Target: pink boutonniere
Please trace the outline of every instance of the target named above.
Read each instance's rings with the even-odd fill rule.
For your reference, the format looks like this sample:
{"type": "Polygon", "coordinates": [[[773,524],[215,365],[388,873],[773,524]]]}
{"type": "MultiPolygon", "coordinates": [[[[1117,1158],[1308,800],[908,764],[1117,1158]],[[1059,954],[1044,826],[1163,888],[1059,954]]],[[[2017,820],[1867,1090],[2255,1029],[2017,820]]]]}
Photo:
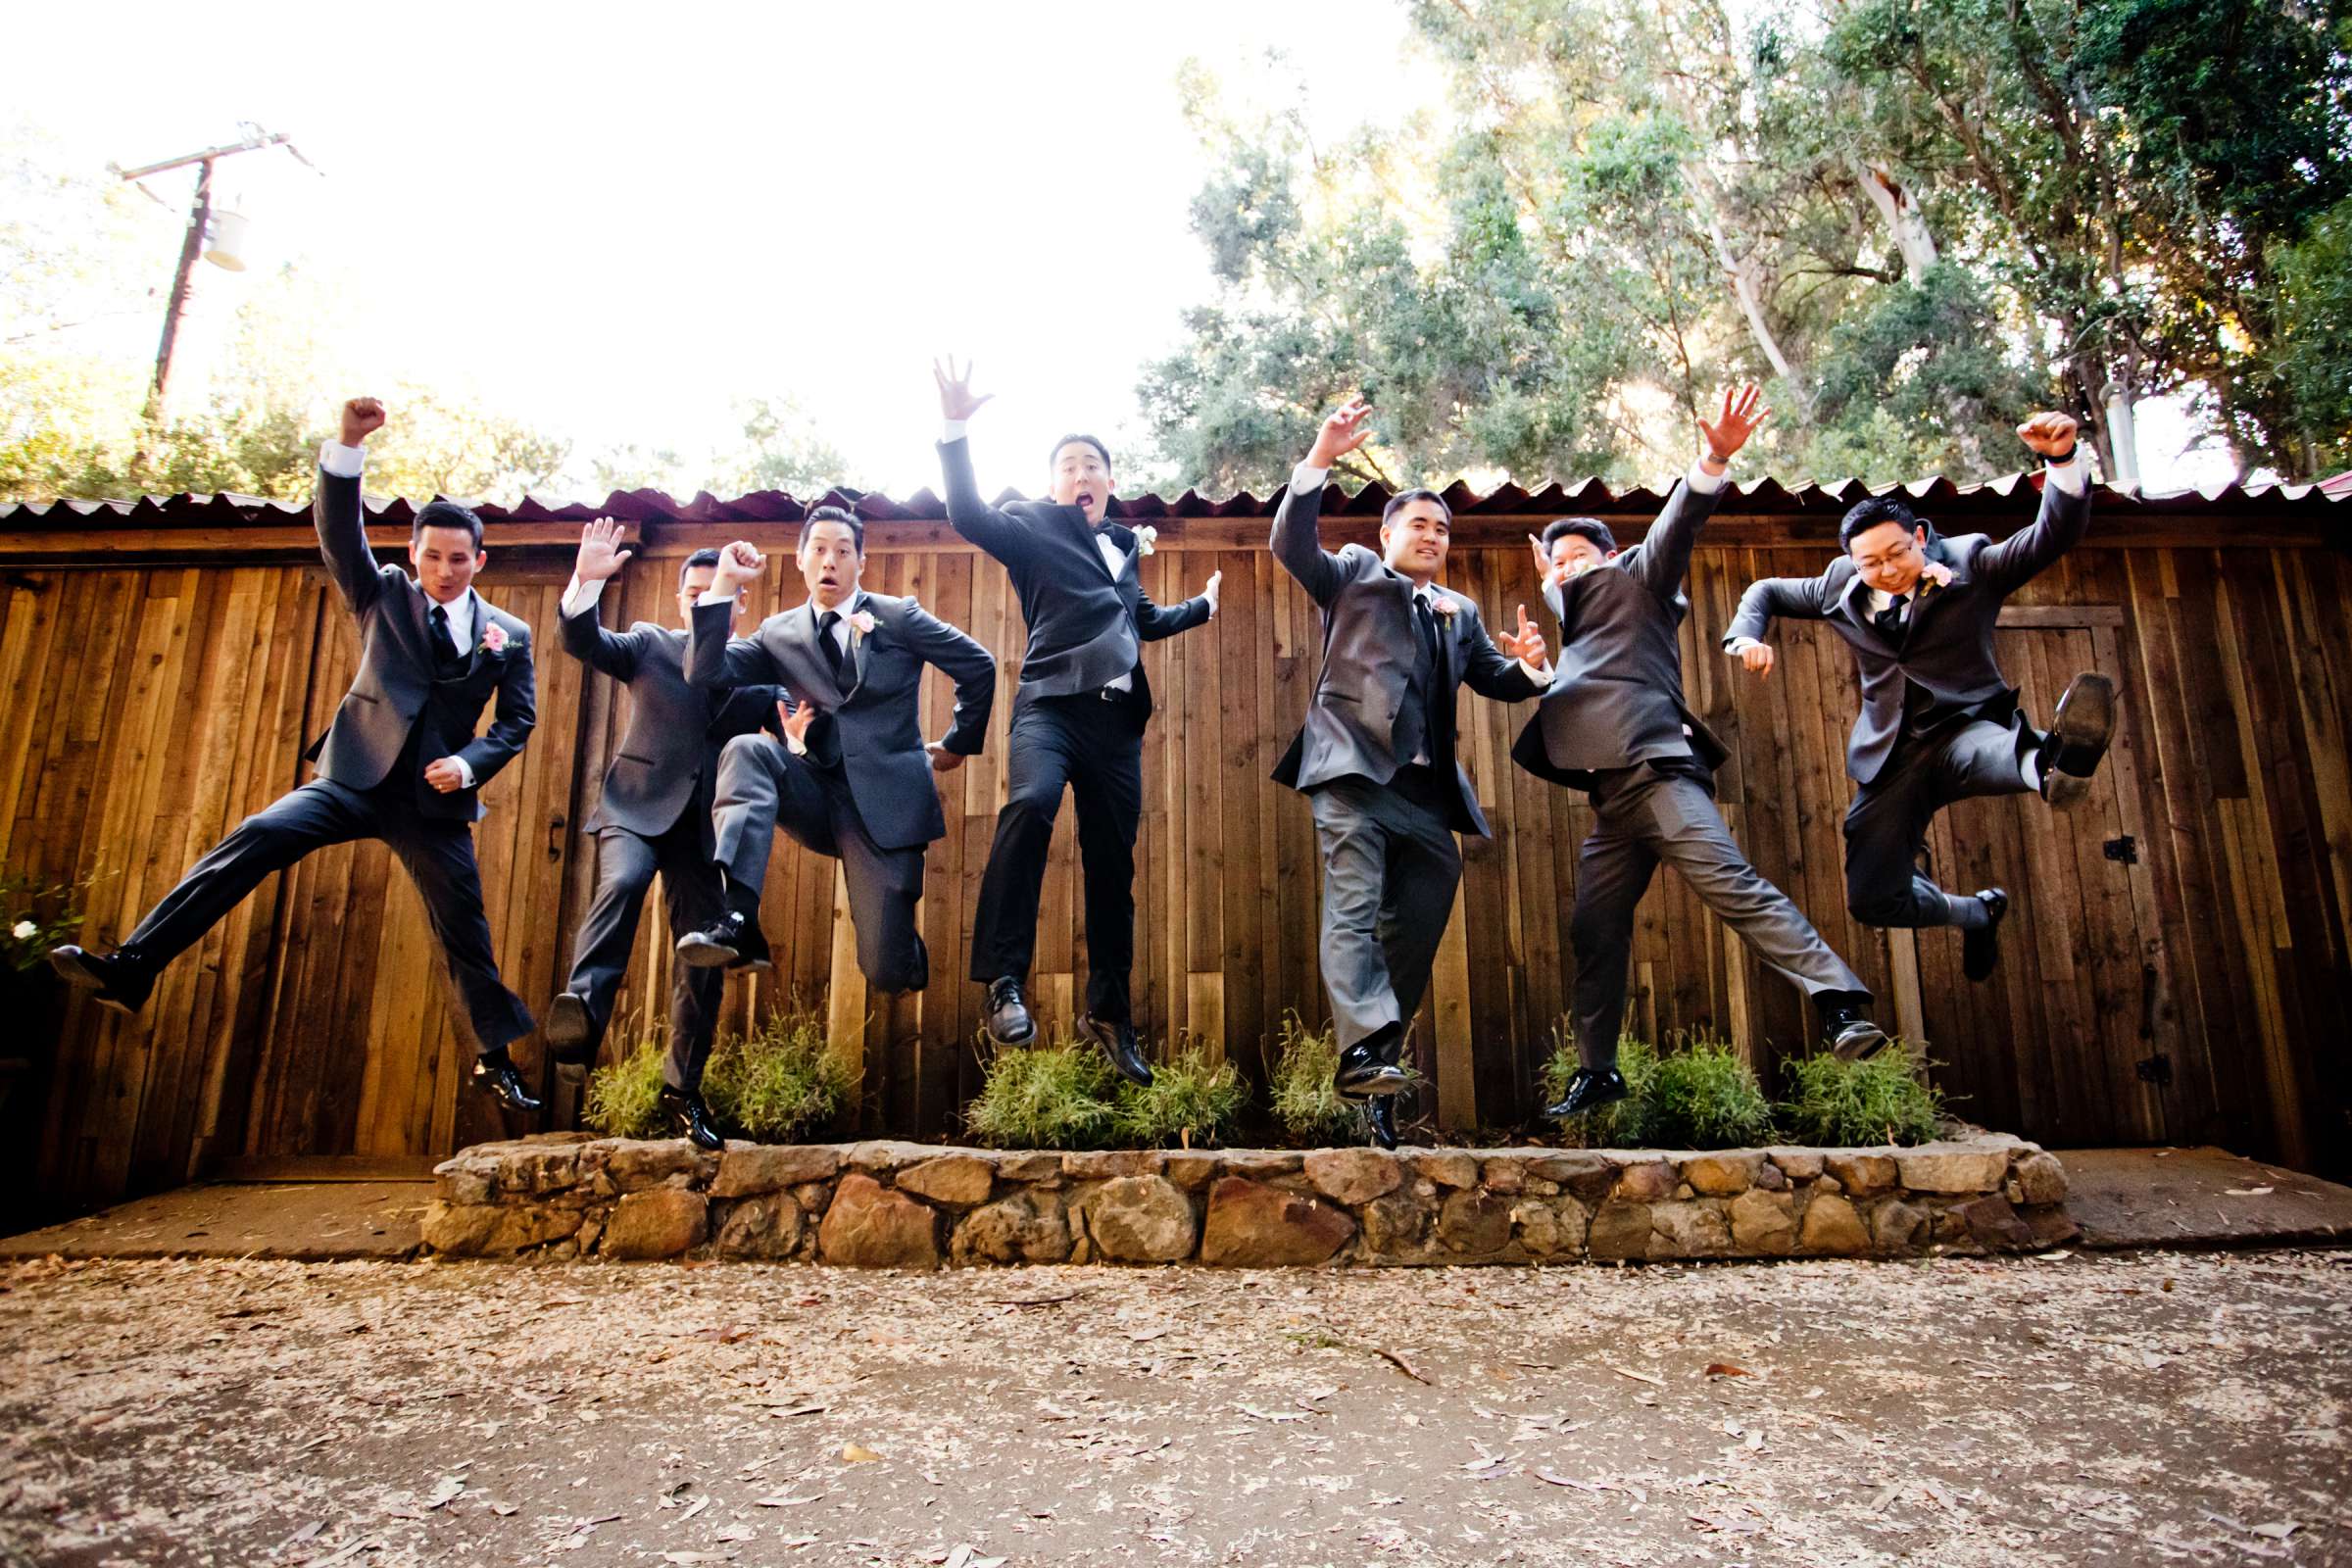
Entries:
{"type": "Polygon", "coordinates": [[[1458,612],[1459,605],[1449,597],[1442,593],[1431,595],[1431,606],[1434,614],[1448,621],[1458,612]]]}
{"type": "Polygon", "coordinates": [[[510,639],[502,626],[492,622],[484,631],[482,637],[482,646],[485,651],[494,655],[503,652],[510,639]]]}
{"type": "Polygon", "coordinates": [[[849,614],[846,618],[854,633],[859,636],[870,635],[876,628],[876,618],[868,612],[860,610],[849,614]]]}
{"type": "Polygon", "coordinates": [[[1923,567],[1922,576],[1932,586],[1938,589],[1949,587],[1953,579],[1953,573],[1948,566],[1939,563],[1931,563],[1923,567]]]}

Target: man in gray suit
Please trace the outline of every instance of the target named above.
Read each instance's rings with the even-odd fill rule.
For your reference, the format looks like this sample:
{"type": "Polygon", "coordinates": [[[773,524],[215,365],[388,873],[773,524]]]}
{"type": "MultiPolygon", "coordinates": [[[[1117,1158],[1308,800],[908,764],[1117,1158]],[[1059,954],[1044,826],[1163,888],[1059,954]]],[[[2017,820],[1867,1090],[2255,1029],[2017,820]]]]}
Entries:
{"type": "Polygon", "coordinates": [[[477,792],[518,755],[535,723],[535,686],[528,625],[489,604],[470,586],[486,560],[479,516],[457,502],[435,501],[416,512],[409,549],[411,571],[377,562],[367,539],[361,484],[365,440],[386,421],[382,403],[363,396],[342,406],[339,438],[321,447],[314,518],[328,576],[356,622],[361,644],[359,670],[329,728],[306,753],[318,775],[247,819],[202,858],[110,956],[65,945],[49,956],[63,977],[124,1013],[139,1010],[165,963],[194,943],[267,877],[324,846],[371,838],[384,842],[413,878],[464,1001],[479,1048],[473,1081],[509,1110],[538,1110],[507,1047],[533,1028],[528,1010],[501,982],[481,890],[471,828],[484,811],[477,792]],[[482,710],[495,701],[494,721],[486,734],[474,734],[482,710]]]}
{"type": "Polygon", "coordinates": [[[810,595],[805,604],[764,619],[750,638],[729,638],[733,598],[764,569],[764,558],[746,541],[725,547],[712,586],[694,610],[687,674],[694,685],[715,691],[760,681],[781,684],[793,697],[783,740],[753,734],[730,741],[722,752],[714,810],[715,854],[723,874],[726,909],[715,923],[679,941],[678,953],[687,964],[714,967],[763,959],[768,949],[758,924],[758,905],[777,825],[807,848],[843,860],[860,970],[872,987],[886,993],[922,990],[929,976],[927,950],[915,925],[926,846],[947,831],[933,773],[953,770],[981,749],[994,695],[995,661],[975,639],[926,613],[914,601],[862,591],[863,524],[851,511],[831,506],[815,508],[804,522],[795,558],[810,595]],[[918,713],[924,665],[940,666],[955,682],[956,706],[947,735],[925,746],[918,713]]]}
{"type": "Polygon", "coordinates": [[[1995,658],[1992,635],[2006,598],[2066,554],[2083,536],[2089,516],[2088,470],[2072,416],[2043,412],[2019,426],[2019,435],[2046,464],[2036,522],[1998,544],[1982,534],[1942,538],[1893,495],[1873,497],[1849,510],[1840,526],[1843,555],[1816,578],[1763,579],[1748,587],[1723,644],[1759,677],[1770,675],[1776,657],[1764,640],[1773,616],[1825,620],[1854,651],[1862,685],[1862,709],[1847,747],[1847,770],[1860,787],[1845,819],[1847,898],[1853,917],[1878,927],[1961,927],[1964,972],[1971,981],[1987,979],[1997,962],[1997,930],[2010,899],[1998,886],[1966,897],[1948,894],[1917,869],[1930,822],[1940,808],[1964,798],[2037,792],[2055,808],[2082,801],[2110,741],[2114,713],[2114,684],[2100,673],[2078,674],[2062,697],[2047,734],[2034,730],[1995,658]]]}
{"type": "Polygon", "coordinates": [[[1474,604],[1438,586],[1449,544],[1450,513],[1435,491],[1408,489],[1388,501],[1380,527],[1380,554],[1351,543],[1334,555],[1320,547],[1318,521],[1330,467],[1370,436],[1370,405],[1357,399],[1327,417],[1307,458],[1296,469],[1272,525],[1271,550],[1319,606],[1324,620],[1323,662],[1302,728],[1272,776],[1309,796],[1325,866],[1320,960],[1342,1051],[1334,1087],[1349,1098],[1366,1099],[1375,1141],[1395,1148],[1394,1098],[1407,1083],[1399,1062],[1407,1026],[1420,1004],[1458,886],[1462,863],[1454,832],[1490,832],[1470,782],[1456,760],[1456,693],[1464,682],[1482,696],[1509,703],[1538,695],[1551,681],[1543,636],[1520,606],[1516,631],[1491,639],[1474,604]]]}
{"type": "MultiPolygon", "coordinates": [[[[583,1061],[593,1056],[608,1025],[634,942],[645,898],[659,872],[673,942],[718,918],[725,906],[713,855],[712,808],[721,749],[728,740],[776,726],[780,688],[761,685],[724,693],[694,688],[686,677],[687,632],[641,621],[618,633],[601,626],[599,599],[634,548],[623,544],[619,524],[600,518],[585,527],[572,580],[559,604],[565,651],[628,688],[628,725],[604,775],[598,806],[584,827],[597,846],[597,890],[578,933],[568,981],[548,1010],[544,1031],[557,1060],[583,1061]]],[[[724,1146],[699,1088],[715,1030],[725,971],[673,965],[668,1039],[660,1107],[675,1128],[707,1151],[724,1146]]],[[[680,571],[678,605],[682,621],[715,578],[719,552],[705,548],[689,555],[680,571]]],[[[742,618],[739,595],[731,618],[742,618]]]]}
{"type": "Polygon", "coordinates": [[[1589,792],[1596,821],[1581,853],[1570,937],[1577,963],[1573,1012],[1580,1066],[1546,1115],[1564,1118],[1625,1097],[1627,1085],[1615,1065],[1638,906],[1661,860],[1668,862],[1761,959],[1812,995],[1838,1054],[1851,1058],[1874,1054],[1886,1037],[1865,1014],[1870,994],[1788,899],[1755,872],[1729,832],[1714,802],[1714,771],[1729,754],[1684,700],[1679,629],[1690,610],[1683,586],[1697,534],[1721,498],[1729,462],[1767,416],[1752,385],[1726,395],[1718,421],[1699,425],[1706,453],[1676,487],[1642,542],[1621,553],[1607,524],[1595,518],[1555,518],[1535,546],[1545,600],[1561,621],[1559,671],[1512,750],[1515,761],[1542,778],[1589,792]]]}

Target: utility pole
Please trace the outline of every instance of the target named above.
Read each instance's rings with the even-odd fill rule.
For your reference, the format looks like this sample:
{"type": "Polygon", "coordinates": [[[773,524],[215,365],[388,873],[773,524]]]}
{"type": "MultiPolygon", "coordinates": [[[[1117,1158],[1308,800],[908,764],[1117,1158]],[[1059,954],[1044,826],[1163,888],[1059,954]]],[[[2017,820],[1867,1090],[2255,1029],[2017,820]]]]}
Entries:
{"type": "Polygon", "coordinates": [[[243,123],[244,139],[130,170],[110,166],[121,178],[134,183],[148,176],[195,164],[200,167],[189,222],[184,236],[161,336],[147,414],[150,421],[161,417],[179,325],[191,288],[193,266],[202,253],[207,228],[211,220],[214,166],[219,160],[240,153],[282,145],[307,167],[315,169],[284,133],[269,133],[257,124],[243,123]]]}

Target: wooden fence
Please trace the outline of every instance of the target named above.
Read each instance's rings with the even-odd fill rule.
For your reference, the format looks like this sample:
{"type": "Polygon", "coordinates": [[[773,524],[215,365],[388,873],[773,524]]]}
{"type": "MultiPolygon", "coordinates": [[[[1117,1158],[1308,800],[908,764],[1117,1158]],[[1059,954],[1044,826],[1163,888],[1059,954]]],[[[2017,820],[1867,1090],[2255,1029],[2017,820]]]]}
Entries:
{"type": "MultiPolygon", "coordinates": [[[[1817,571],[1834,546],[1837,495],[1770,490],[1727,504],[1695,559],[1684,649],[1692,704],[1733,749],[1720,796],[1735,833],[1882,997],[1883,1017],[1931,1044],[1939,1081],[1971,1118],[2060,1146],[2209,1141],[2339,1177],[2351,1167],[2352,662],[2352,570],[2318,494],[2142,503],[2102,495],[2089,543],[2017,598],[2000,633],[2004,662],[2043,716],[2073,671],[2096,667],[2119,677],[2123,729],[2086,806],[2058,816],[2029,797],[1948,810],[1932,838],[1936,873],[1954,889],[2003,884],[2016,895],[1994,979],[1967,984],[1953,933],[1878,933],[1848,919],[1841,891],[1842,745],[1857,700],[1849,656],[1818,626],[1783,625],[1776,674],[1757,682],[1714,650],[1740,588],[1756,575],[1817,571]]],[[[58,883],[97,871],[85,934],[118,937],[221,833],[306,775],[298,754],[326,723],[353,670],[358,640],[318,567],[306,516],[215,505],[179,526],[170,513],[0,512],[0,873],[58,883]]],[[[52,1201],[78,1202],[171,1184],[238,1156],[432,1156],[503,1129],[465,1081],[469,1055],[417,899],[378,844],[324,851],[270,884],[170,970],[136,1020],[69,999],[18,1136],[52,1201]]],[[[1265,509],[1227,503],[1224,515],[1165,515],[1144,580],[1164,601],[1225,572],[1220,618],[1146,653],[1160,707],[1148,740],[1138,884],[1137,1008],[1151,1034],[1200,1039],[1259,1082],[1282,1014],[1327,1015],[1314,962],[1319,871],[1306,803],[1266,778],[1300,717],[1319,656],[1315,611],[1265,552],[1265,509]]],[[[930,853],[922,918],[935,980],[919,998],[870,999],[857,978],[836,866],[780,840],[763,919],[779,957],[773,977],[730,981],[729,1019],[739,1023],[791,992],[819,1003],[863,1054],[862,1131],[948,1136],[978,1082],[978,988],[962,981],[974,901],[1004,784],[1002,744],[1022,627],[1003,570],[919,514],[871,525],[868,586],[910,595],[1004,656],[990,750],[944,782],[949,833],[930,853]]],[[[1496,832],[1475,842],[1414,1046],[1445,1128],[1505,1129],[1528,1117],[1574,970],[1565,935],[1586,804],[1508,765],[1508,745],[1532,710],[1465,698],[1462,751],[1496,832]]],[[[616,690],[560,652],[555,621],[576,521],[494,521],[484,592],[538,629],[539,726],[522,758],[492,784],[478,845],[507,979],[537,1009],[559,989],[594,866],[579,831],[617,729],[616,690]]],[[[1669,874],[1642,906],[1631,1024],[1646,1035],[1704,1028],[1731,1038],[1769,1075],[1805,1027],[1794,992],[1759,967],[1669,874]]],[[[1556,493],[1461,515],[1446,582],[1498,614],[1536,599],[1525,534],[1572,506],[1556,493]]],[[[606,611],[674,624],[676,568],[687,550],[741,534],[788,560],[795,523],[659,521],[606,611]]],[[[1034,985],[1047,1023],[1069,1018],[1085,965],[1068,819],[1054,839],[1034,985]]],[[[2031,515],[2032,496],[1941,490],[1943,526],[2007,532],[2031,515]]],[[[622,1005],[659,1004],[670,959],[647,919],[622,1005]]],[[[1329,536],[1371,538],[1361,499],[1329,536]]],[[[934,675],[925,723],[936,734],[950,695],[934,675]]],[[[1648,501],[1603,505],[1634,535],[1648,501]]],[[[406,543],[405,521],[372,531],[388,556],[406,543]]],[[[788,602],[768,581],[758,613],[788,602]]]]}

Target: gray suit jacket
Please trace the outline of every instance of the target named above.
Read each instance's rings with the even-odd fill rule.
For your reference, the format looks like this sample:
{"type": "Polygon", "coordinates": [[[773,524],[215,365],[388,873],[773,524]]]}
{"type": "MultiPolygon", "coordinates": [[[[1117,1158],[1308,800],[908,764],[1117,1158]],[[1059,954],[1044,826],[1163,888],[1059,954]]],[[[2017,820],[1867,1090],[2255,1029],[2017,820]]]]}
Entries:
{"type": "MultiPolygon", "coordinates": [[[[1328,485],[1285,497],[1274,519],[1270,543],[1275,556],[1319,605],[1324,620],[1323,662],[1303,726],[1271,776],[1302,792],[1342,776],[1358,775],[1385,786],[1422,746],[1427,696],[1433,677],[1468,685],[1480,695],[1508,703],[1535,696],[1541,689],[1525,669],[1495,647],[1470,600],[1438,590],[1456,610],[1438,621],[1444,672],[1433,670],[1424,653],[1412,607],[1413,583],[1364,547],[1350,544],[1335,555],[1320,548],[1318,535],[1319,506],[1328,485]]],[[[1449,817],[1454,830],[1491,836],[1469,778],[1455,763],[1457,808],[1449,817]]]]}
{"type": "Polygon", "coordinates": [[[874,632],[853,639],[848,690],[837,685],[817,642],[815,608],[809,602],[767,618],[747,638],[729,638],[730,606],[718,604],[696,606],[687,658],[688,678],[695,686],[712,689],[773,681],[834,715],[844,767],[866,829],[883,849],[904,849],[944,837],[946,826],[918,716],[923,666],[935,663],[956,682],[956,707],[943,748],[966,756],[980,752],[995,693],[995,661],[988,651],[965,633],[928,614],[912,600],[865,592],[858,605],[876,619],[874,632]]]}
{"type": "Polygon", "coordinates": [[[1544,598],[1562,623],[1553,681],[1512,749],[1515,761],[1536,775],[1576,788],[1590,788],[1592,773],[1666,757],[1693,756],[1710,770],[1720,765],[1729,753],[1688,707],[1684,697],[1678,629],[1690,609],[1683,588],[1694,542],[1723,492],[1697,493],[1681,481],[1642,542],[1561,585],[1546,586],[1544,598]]]}
{"type": "Polygon", "coordinates": [[[580,613],[561,618],[562,642],[568,653],[626,686],[630,697],[627,726],[602,782],[598,806],[585,824],[587,833],[617,826],[649,839],[661,837],[691,812],[698,817],[706,851],[711,844],[710,816],[719,753],[725,742],[738,735],[780,728],[774,706],[785,694],[776,685],[747,686],[725,693],[692,687],[686,676],[688,633],[642,621],[616,633],[601,626],[599,605],[593,598],[580,613]]]}
{"type": "Polygon", "coordinates": [[[1772,617],[1825,620],[1853,648],[1861,678],[1862,708],[1846,751],[1849,776],[1867,785],[1884,769],[1901,732],[1906,688],[1916,684],[1946,704],[1981,707],[1990,716],[2016,717],[2017,693],[1997,664],[1992,636],[2003,601],[2081,541],[2088,523],[2089,495],[2075,496],[2045,481],[2035,522],[1997,544],[1983,534],[1931,539],[1929,558],[1953,572],[1948,587],[1928,589],[1916,603],[1898,640],[1882,635],[1870,618],[1870,593],[1847,556],[1839,555],[1819,577],[1761,579],[1747,588],[1723,641],[1765,638],[1772,617]]]}
{"type": "Polygon", "coordinates": [[[477,793],[520,751],[535,723],[535,682],[528,625],[478,597],[474,648],[469,660],[448,678],[441,677],[427,618],[429,599],[405,569],[376,562],[366,539],[360,480],[320,470],[315,500],[315,523],[328,574],[360,626],[362,653],[359,670],[328,730],[306,752],[322,777],[362,792],[384,782],[417,725],[424,725],[419,766],[445,756],[461,757],[471,770],[475,787],[443,795],[419,785],[416,808],[428,816],[472,821],[484,814],[477,793]],[[496,695],[496,714],[488,733],[474,736],[482,709],[496,695]]]}
{"type": "Polygon", "coordinates": [[[1137,540],[1132,530],[1115,522],[1105,525],[1126,558],[1116,576],[1104,564],[1094,530],[1080,508],[1018,499],[998,510],[980,498],[971,466],[967,441],[941,444],[949,520],[956,532],[1006,566],[1028,630],[1015,707],[1039,697],[1079,695],[1097,690],[1120,676],[1132,674],[1143,710],[1149,712],[1150,689],[1140,662],[1140,643],[1170,637],[1210,618],[1205,596],[1164,608],[1144,595],[1140,582],[1137,540]]]}

